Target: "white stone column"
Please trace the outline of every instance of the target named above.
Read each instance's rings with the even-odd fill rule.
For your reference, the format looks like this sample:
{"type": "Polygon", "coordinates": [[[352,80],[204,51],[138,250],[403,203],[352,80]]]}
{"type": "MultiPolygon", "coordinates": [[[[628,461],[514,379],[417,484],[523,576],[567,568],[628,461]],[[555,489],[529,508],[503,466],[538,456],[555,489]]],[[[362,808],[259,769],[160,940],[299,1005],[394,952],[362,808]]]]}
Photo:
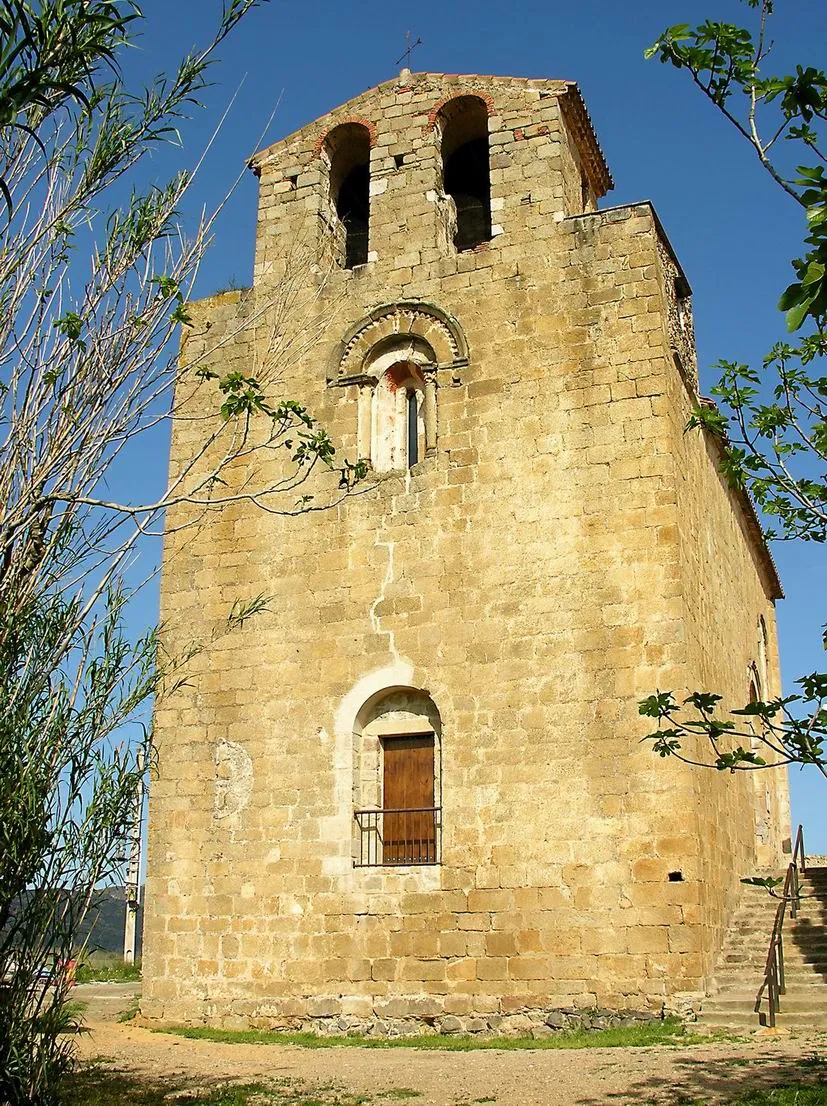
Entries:
{"type": "Polygon", "coordinates": [[[425,455],[426,457],[435,455],[437,447],[437,375],[436,366],[427,366],[422,368],[424,380],[424,393],[425,455]]]}
{"type": "Polygon", "coordinates": [[[407,387],[398,387],[394,395],[394,407],[395,411],[393,433],[393,445],[394,453],[392,463],[392,468],[399,469],[407,467],[407,387]]]}

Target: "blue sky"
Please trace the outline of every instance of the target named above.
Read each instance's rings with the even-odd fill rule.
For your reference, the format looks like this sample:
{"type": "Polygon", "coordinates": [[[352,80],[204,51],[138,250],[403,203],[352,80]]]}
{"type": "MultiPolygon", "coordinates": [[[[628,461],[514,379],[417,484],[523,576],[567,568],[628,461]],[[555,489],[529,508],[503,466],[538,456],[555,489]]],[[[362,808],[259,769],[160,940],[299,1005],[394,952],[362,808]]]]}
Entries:
{"type": "MultiPolygon", "coordinates": [[[[668,24],[713,18],[747,22],[750,10],[736,0],[581,0],[576,4],[527,1],[420,0],[415,5],[375,0],[307,0],[303,5],[274,0],[249,16],[224,47],[201,114],[184,127],[182,164],[193,164],[219,116],[235,94],[235,102],[191,194],[187,214],[218,202],[246,159],[257,147],[282,137],[353,96],[397,73],[407,31],[423,39],[410,67],[418,71],[484,73],[574,79],[580,86],[617,185],[602,206],[652,199],[692,285],[702,385],[707,392],[715,377],[712,367],[719,357],[756,363],[783,333],[783,321],[774,307],[804,227],[800,213],[760,169],[754,154],[679,72],[643,58],[643,51],[668,24]],[[276,115],[265,136],[263,131],[274,107],[276,115]]],[[[787,691],[797,675],[825,667],[819,628],[827,618],[824,587],[825,553],[819,547],[775,545],[774,551],[788,597],[779,607],[783,674],[787,691]]],[[[218,0],[142,0],[147,22],[137,49],[127,57],[127,74],[141,78],[173,65],[182,51],[206,38],[219,9],[218,0]]],[[[256,201],[255,180],[248,174],[224,211],[197,285],[200,293],[250,281],[256,201]]],[[[813,0],[777,0],[775,70],[785,72],[797,62],[824,64],[823,45],[827,40],[827,4],[813,0]]],[[[804,821],[809,848],[827,852],[827,825],[819,813],[827,786],[817,774],[792,772],[793,818],[804,821]]],[[[149,445],[131,477],[135,497],[160,486],[167,461],[163,440],[149,445]]],[[[156,155],[151,171],[164,177],[175,157],[156,155]]],[[[155,618],[157,599],[147,592],[140,618],[155,618]]]]}

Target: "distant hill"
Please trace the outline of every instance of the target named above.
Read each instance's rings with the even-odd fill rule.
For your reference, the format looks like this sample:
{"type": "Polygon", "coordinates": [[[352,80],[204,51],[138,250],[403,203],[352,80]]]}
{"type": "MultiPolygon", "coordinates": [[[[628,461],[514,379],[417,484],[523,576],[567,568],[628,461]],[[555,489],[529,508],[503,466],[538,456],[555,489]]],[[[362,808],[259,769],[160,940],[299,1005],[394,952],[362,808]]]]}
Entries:
{"type": "MultiPolygon", "coordinates": [[[[100,898],[96,899],[96,904],[90,912],[82,936],[90,935],[88,946],[89,951],[122,952],[123,946],[126,901],[123,887],[101,889],[100,898]]],[[[137,941],[136,955],[141,956],[142,945],[143,905],[138,910],[137,941]]]]}
{"type": "MultiPolygon", "coordinates": [[[[123,950],[126,901],[123,887],[119,886],[99,889],[95,894],[94,904],[87,916],[85,924],[78,937],[79,944],[88,938],[88,952],[101,951],[120,954],[123,950]]],[[[140,956],[142,951],[143,906],[138,912],[136,955],[140,956]]]]}

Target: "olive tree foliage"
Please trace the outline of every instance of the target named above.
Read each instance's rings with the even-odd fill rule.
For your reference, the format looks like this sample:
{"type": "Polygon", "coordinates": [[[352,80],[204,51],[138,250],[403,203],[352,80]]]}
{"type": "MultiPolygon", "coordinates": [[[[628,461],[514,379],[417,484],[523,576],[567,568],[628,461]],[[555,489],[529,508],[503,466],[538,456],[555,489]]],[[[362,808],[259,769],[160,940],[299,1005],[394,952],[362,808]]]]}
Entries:
{"type": "MultiPolygon", "coordinates": [[[[308,283],[300,278],[310,261],[301,243],[294,243],[284,277],[254,301],[242,325],[256,327],[258,361],[246,371],[216,372],[211,350],[182,367],[172,352],[177,331],[191,324],[186,299],[209,241],[215,213],[204,215],[188,233],[179,214],[193,175],[184,171],[142,189],[140,165],[154,149],[179,142],[178,126],[198,104],[219,45],[260,0],[229,0],[204,15],[218,20],[212,39],[142,89],[129,87],[120,68],[124,50],[140,31],[142,14],[131,0],[0,0],[0,684],[0,1102],[33,1104],[55,1102],[61,1075],[71,1064],[69,981],[61,966],[76,952],[82,924],[100,885],[122,880],[142,754],[151,752],[149,709],[153,696],[182,678],[182,658],[161,653],[154,631],[135,641],[125,622],[129,573],[139,573],[142,537],[161,528],[167,507],[188,503],[190,524],[242,499],[267,512],[294,513],[335,503],[362,471],[344,462],[337,486],[333,444],[308,411],[279,392],[285,370],[318,335],[310,325],[298,339],[284,325],[286,314],[319,317],[308,283]],[[185,418],[200,431],[198,454],[146,503],[112,496],[114,466],[125,467],[137,442],[185,418]],[[316,468],[335,470],[316,498],[297,492],[316,468]]],[[[265,604],[262,596],[240,596],[217,633],[229,631],[265,604]]]]}
{"type": "MultiPolygon", "coordinates": [[[[754,151],[759,165],[802,212],[802,243],[793,245],[792,274],[779,274],[779,309],[785,313],[788,334],[771,348],[759,366],[719,361],[720,380],[712,390],[715,400],[698,404],[686,429],[700,428],[722,439],[723,471],[732,486],[747,491],[762,511],[767,539],[825,542],[827,533],[827,226],[827,79],[823,70],[803,63],[789,73],[775,73],[772,34],[773,0],[745,0],[752,13],[750,27],[713,21],[669,27],[646,53],[684,72],[754,151]]],[[[657,753],[725,771],[754,770],[780,764],[813,765],[827,777],[827,673],[815,672],[798,679],[799,693],[751,702],[731,710],[714,691],[695,692],[681,702],[672,692],[659,692],[640,703],[641,714],[658,720],[658,730],[650,735],[657,753]]],[[[814,600],[823,589],[812,587],[814,600]]]]}

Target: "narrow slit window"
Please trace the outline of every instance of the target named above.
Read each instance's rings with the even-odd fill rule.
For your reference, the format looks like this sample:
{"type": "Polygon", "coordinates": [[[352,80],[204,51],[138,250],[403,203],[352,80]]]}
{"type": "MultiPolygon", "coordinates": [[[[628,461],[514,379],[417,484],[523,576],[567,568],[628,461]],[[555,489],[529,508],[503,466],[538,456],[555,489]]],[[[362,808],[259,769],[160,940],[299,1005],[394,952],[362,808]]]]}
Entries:
{"type": "Polygon", "coordinates": [[[691,328],[691,310],[690,291],[689,286],[685,278],[680,276],[675,278],[674,283],[675,301],[677,306],[678,320],[680,330],[685,333],[691,328]]]}
{"type": "Polygon", "coordinates": [[[381,375],[373,391],[371,418],[371,442],[370,455],[374,469],[378,471],[402,470],[416,465],[425,454],[425,444],[427,440],[426,411],[424,400],[424,380],[415,363],[405,358],[393,364],[381,375]]]}
{"type": "Polygon", "coordinates": [[[407,455],[409,468],[417,464],[419,459],[418,426],[419,417],[418,404],[418,398],[416,390],[410,389],[407,396],[407,455]]]}

